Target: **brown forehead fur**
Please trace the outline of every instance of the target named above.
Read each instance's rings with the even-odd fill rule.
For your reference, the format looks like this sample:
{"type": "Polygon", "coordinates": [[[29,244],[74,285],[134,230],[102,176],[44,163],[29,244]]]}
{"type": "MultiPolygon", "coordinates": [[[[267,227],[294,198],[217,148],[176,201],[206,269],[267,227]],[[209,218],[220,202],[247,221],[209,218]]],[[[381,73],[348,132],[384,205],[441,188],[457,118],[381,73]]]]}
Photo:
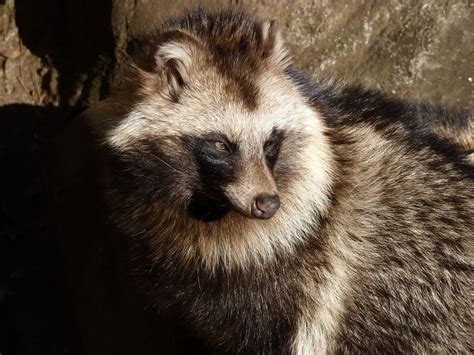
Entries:
{"type": "MultiPolygon", "coordinates": [[[[254,110],[257,106],[259,90],[257,81],[260,74],[269,67],[269,60],[275,49],[277,32],[274,23],[270,23],[268,29],[264,30],[264,24],[252,21],[242,13],[230,11],[216,14],[205,13],[199,10],[181,18],[174,18],[164,23],[155,33],[148,37],[137,40],[131,43],[132,52],[139,52],[134,58],[143,57],[152,58],[159,46],[171,41],[182,42],[187,42],[207,52],[210,63],[226,82],[224,88],[228,94],[239,100],[250,110],[254,110]]],[[[153,64],[146,64],[145,67],[151,68],[153,64]]]]}

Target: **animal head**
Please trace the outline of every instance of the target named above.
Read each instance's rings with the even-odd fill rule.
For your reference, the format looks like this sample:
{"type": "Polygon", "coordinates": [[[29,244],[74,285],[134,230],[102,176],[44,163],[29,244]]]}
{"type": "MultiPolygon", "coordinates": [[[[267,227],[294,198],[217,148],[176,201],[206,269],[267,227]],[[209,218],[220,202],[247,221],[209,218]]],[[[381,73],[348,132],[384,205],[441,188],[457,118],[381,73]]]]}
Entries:
{"type": "Polygon", "coordinates": [[[182,247],[191,254],[204,248],[208,259],[215,263],[238,255],[247,260],[253,253],[261,259],[281,247],[291,248],[312,224],[316,215],[323,214],[327,206],[330,187],[331,155],[321,119],[302,94],[289,73],[290,61],[278,30],[273,22],[254,22],[242,14],[228,13],[213,15],[197,12],[185,18],[166,22],[156,34],[139,43],[133,52],[134,63],[127,77],[129,85],[125,93],[109,99],[109,106],[127,107],[124,114],[108,114],[105,144],[113,154],[112,173],[113,187],[132,210],[129,217],[146,215],[150,223],[146,228],[164,233],[193,235],[196,244],[207,244],[196,249],[191,242],[182,247]]]}

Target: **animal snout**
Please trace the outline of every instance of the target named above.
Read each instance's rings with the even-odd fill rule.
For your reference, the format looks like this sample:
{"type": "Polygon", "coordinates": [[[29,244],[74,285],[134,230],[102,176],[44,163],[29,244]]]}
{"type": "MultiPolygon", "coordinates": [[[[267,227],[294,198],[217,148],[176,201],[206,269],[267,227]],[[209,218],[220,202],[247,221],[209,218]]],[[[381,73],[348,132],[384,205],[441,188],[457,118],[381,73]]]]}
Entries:
{"type": "Polygon", "coordinates": [[[280,200],[278,195],[263,194],[259,194],[253,199],[251,209],[252,216],[256,218],[263,219],[268,219],[272,217],[276,212],[280,206],[280,200]]]}

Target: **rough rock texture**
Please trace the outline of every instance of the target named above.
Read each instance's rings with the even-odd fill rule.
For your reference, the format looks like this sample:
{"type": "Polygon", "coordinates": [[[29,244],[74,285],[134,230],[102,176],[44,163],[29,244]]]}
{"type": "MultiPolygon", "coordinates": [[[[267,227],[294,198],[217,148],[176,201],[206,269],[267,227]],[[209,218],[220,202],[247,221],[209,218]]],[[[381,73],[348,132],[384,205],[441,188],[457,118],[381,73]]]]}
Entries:
{"type": "MultiPolygon", "coordinates": [[[[382,90],[393,95],[444,103],[454,105],[471,105],[474,98],[472,78],[474,74],[472,59],[474,55],[474,35],[472,5],[467,1],[357,1],[350,5],[346,2],[327,2],[323,4],[310,6],[303,0],[286,19],[288,42],[292,44],[297,64],[311,72],[333,73],[337,76],[345,76],[351,81],[382,90]],[[316,37],[309,34],[316,33],[316,37]]],[[[279,10],[278,16],[284,19],[285,9],[279,10]]]]}
{"type": "Polygon", "coordinates": [[[51,105],[87,106],[106,93],[110,83],[115,81],[113,69],[123,61],[123,51],[129,38],[150,31],[161,19],[198,7],[222,8],[230,4],[247,10],[262,18],[274,18],[279,22],[297,65],[310,74],[343,76],[349,81],[380,89],[390,94],[454,105],[470,106],[474,99],[474,75],[472,61],[474,53],[473,1],[448,0],[398,1],[393,0],[379,1],[372,0],[347,2],[294,0],[275,1],[261,0],[233,1],[192,1],[113,0],[97,2],[90,0],[61,1],[53,0],[39,2],[30,0],[6,0],[0,7],[0,61],[2,68],[0,75],[0,104],[25,103],[40,106],[51,105]]]}
{"type": "MultiPolygon", "coordinates": [[[[0,178],[0,353],[38,354],[75,353],[80,351],[80,342],[72,304],[78,301],[65,283],[64,261],[81,260],[79,256],[71,257],[69,250],[60,258],[58,243],[64,236],[62,223],[51,212],[52,190],[46,188],[45,171],[46,147],[73,115],[106,95],[111,87],[120,83],[119,72],[124,59],[124,49],[129,38],[149,32],[162,19],[199,6],[216,8],[230,5],[240,7],[260,17],[277,19],[297,66],[312,75],[334,75],[355,83],[382,90],[392,95],[453,105],[472,106],[474,99],[474,65],[474,25],[473,2],[465,0],[362,1],[254,0],[180,0],[172,2],[161,0],[0,0],[0,160],[2,172],[0,178]],[[77,300],[71,302],[71,292],[77,300]]],[[[69,277],[73,290],[77,280],[69,277]]]]}
{"type": "MultiPolygon", "coordinates": [[[[390,94],[409,98],[428,100],[439,103],[467,106],[472,105],[474,98],[474,67],[471,62],[474,55],[473,1],[448,0],[400,1],[389,0],[385,1],[325,1],[287,0],[281,1],[249,0],[238,2],[241,8],[248,9],[262,18],[273,18],[278,21],[298,67],[310,74],[342,76],[349,81],[380,89],[390,94]]],[[[158,19],[193,7],[190,1],[177,1],[171,6],[163,6],[161,1],[124,1],[123,11],[129,14],[125,31],[116,26],[115,31],[123,36],[146,33],[158,19]]]]}
{"type": "Polygon", "coordinates": [[[44,106],[50,104],[57,104],[57,72],[52,64],[33,54],[24,44],[19,35],[19,31],[15,21],[15,9],[13,1],[9,0],[2,6],[0,6],[0,62],[1,66],[0,77],[0,106],[11,104],[20,103],[29,104],[37,106],[44,106]]]}

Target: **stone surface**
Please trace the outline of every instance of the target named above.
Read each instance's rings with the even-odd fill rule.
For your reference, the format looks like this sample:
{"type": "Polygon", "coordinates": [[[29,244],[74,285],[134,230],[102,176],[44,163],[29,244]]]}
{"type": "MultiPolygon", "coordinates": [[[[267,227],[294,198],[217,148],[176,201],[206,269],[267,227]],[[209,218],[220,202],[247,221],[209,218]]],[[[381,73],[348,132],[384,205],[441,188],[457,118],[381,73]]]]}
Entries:
{"type": "Polygon", "coordinates": [[[110,84],[117,82],[113,69],[119,67],[123,61],[125,45],[130,37],[149,32],[164,18],[185,12],[200,5],[206,8],[219,8],[231,5],[244,9],[262,18],[275,18],[279,23],[297,66],[310,75],[331,75],[372,88],[379,89],[392,95],[453,105],[470,106],[474,100],[474,71],[472,61],[474,53],[473,1],[448,0],[399,1],[393,0],[318,1],[296,0],[271,1],[267,0],[219,1],[178,0],[171,3],[163,0],[107,0],[99,3],[91,0],[68,1],[64,6],[57,0],[38,2],[30,0],[16,0],[16,11],[13,0],[7,0],[0,8],[0,104],[25,103],[41,106],[51,105],[87,106],[106,94],[110,84]]]}
{"type": "MultiPolygon", "coordinates": [[[[408,98],[426,100],[450,105],[471,106],[474,100],[474,66],[472,62],[474,55],[473,1],[446,0],[402,1],[389,0],[385,1],[368,0],[364,1],[326,1],[286,0],[280,1],[248,0],[238,2],[239,6],[261,18],[277,20],[297,65],[310,75],[332,75],[350,82],[381,90],[391,95],[408,98]]],[[[125,27],[116,26],[114,31],[120,34],[120,44],[125,43],[127,37],[147,33],[163,18],[194,8],[195,1],[176,1],[170,6],[166,1],[120,1],[123,10],[116,17],[123,21],[124,13],[128,14],[125,27]]],[[[202,2],[205,7],[221,7],[215,5],[216,1],[202,2]]]]}
{"type": "Polygon", "coordinates": [[[328,2],[309,5],[304,0],[295,5],[287,5],[278,10],[277,18],[283,19],[286,29],[287,39],[291,46],[297,64],[309,72],[320,75],[331,74],[368,87],[379,89],[392,95],[415,99],[420,99],[453,105],[473,105],[473,84],[474,32],[472,6],[466,1],[378,1],[328,2]]]}
{"type": "Polygon", "coordinates": [[[57,73],[54,67],[46,61],[35,55],[25,46],[20,37],[18,28],[15,19],[15,8],[13,0],[7,0],[5,4],[0,6],[0,106],[17,103],[28,104],[39,106],[53,105],[58,103],[57,96],[57,73]]]}

